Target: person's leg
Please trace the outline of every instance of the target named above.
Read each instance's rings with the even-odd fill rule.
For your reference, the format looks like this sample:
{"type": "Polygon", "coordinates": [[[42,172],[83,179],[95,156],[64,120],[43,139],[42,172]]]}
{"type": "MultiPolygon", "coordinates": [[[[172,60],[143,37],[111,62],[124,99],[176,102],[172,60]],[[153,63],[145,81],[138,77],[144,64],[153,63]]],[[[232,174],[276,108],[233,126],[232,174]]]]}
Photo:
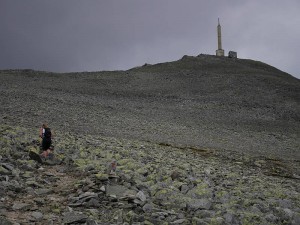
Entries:
{"type": "Polygon", "coordinates": [[[48,151],[46,150],[45,149],[41,155],[42,157],[47,158],[48,154],[48,151]]]}
{"type": "Polygon", "coordinates": [[[47,158],[50,151],[51,141],[52,140],[49,140],[43,139],[42,145],[43,151],[44,152],[40,155],[43,157],[47,158]]]}

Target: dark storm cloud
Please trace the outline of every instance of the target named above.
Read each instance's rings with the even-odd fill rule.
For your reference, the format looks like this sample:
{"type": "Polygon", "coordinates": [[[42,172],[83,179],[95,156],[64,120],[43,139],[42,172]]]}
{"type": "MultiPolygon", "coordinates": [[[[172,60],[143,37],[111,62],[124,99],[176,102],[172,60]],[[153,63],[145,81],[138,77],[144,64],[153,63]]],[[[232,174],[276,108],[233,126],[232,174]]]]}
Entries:
{"type": "Polygon", "coordinates": [[[299,1],[259,0],[244,1],[230,0],[226,1],[176,0],[111,0],[107,1],[87,0],[83,1],[79,0],[0,0],[0,25],[1,29],[0,44],[0,68],[29,68],[43,70],[64,72],[73,71],[85,71],[127,69],[147,63],[155,63],[176,60],[185,55],[197,55],[201,53],[214,54],[217,46],[216,37],[217,17],[221,18],[223,41],[223,47],[226,52],[233,50],[237,51],[239,57],[263,61],[300,78],[297,56],[300,48],[298,43],[300,18],[297,11],[300,7],[299,1]]]}

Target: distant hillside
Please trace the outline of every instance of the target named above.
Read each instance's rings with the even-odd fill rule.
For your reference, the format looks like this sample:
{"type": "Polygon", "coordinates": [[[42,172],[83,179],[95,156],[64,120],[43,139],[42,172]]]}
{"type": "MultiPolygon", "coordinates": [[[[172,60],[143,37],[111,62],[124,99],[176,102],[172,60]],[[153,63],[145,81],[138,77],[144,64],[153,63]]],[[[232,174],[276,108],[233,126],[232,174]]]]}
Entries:
{"type": "Polygon", "coordinates": [[[42,122],[46,120],[55,129],[84,133],[130,138],[155,142],[172,143],[180,145],[188,145],[230,151],[248,152],[254,154],[272,157],[284,157],[290,159],[300,159],[300,80],[271,66],[257,61],[205,55],[200,55],[196,57],[186,56],[177,61],[152,65],[146,65],[125,71],[98,72],[88,73],[72,73],[64,74],[40,72],[28,70],[8,70],[0,72],[1,114],[1,123],[18,124],[23,126],[36,128],[42,122]]]}

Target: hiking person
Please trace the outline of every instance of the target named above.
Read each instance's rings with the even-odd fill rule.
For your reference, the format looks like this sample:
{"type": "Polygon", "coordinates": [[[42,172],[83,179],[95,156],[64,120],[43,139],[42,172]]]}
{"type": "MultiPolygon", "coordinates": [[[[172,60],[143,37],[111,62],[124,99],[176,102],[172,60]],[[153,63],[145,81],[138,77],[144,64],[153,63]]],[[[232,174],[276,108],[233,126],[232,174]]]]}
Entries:
{"type": "Polygon", "coordinates": [[[117,164],[116,160],[113,159],[111,163],[110,163],[108,167],[108,171],[109,175],[115,175],[116,174],[116,170],[117,164]]]}
{"type": "Polygon", "coordinates": [[[51,130],[45,122],[40,129],[40,135],[39,135],[42,139],[42,148],[43,152],[42,152],[41,156],[47,158],[47,157],[51,151],[50,149],[52,142],[52,135],[51,130]]]}

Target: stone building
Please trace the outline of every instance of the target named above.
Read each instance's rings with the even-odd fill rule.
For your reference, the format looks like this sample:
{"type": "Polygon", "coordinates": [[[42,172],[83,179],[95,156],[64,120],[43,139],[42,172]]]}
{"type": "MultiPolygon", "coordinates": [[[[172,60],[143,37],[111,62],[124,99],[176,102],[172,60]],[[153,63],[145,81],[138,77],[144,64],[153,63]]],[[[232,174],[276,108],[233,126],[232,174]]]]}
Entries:
{"type": "Polygon", "coordinates": [[[237,58],[237,52],[233,51],[229,51],[228,53],[228,57],[231,58],[237,58]]]}

